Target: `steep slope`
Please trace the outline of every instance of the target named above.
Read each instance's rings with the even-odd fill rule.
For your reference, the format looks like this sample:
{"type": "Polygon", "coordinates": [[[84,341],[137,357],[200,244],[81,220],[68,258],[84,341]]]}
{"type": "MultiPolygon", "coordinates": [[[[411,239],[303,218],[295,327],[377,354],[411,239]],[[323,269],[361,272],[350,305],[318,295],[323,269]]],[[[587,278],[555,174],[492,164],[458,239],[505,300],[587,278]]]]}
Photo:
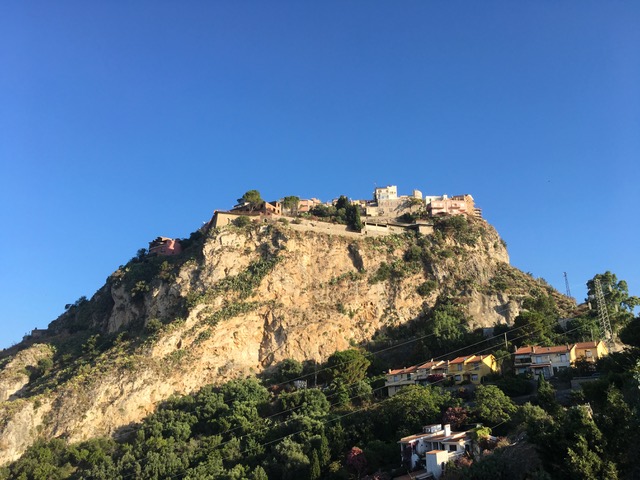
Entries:
{"type": "Polygon", "coordinates": [[[8,353],[0,378],[0,392],[5,400],[0,406],[0,464],[16,459],[35,439],[61,436],[75,442],[98,435],[118,435],[153,411],[158,403],[176,393],[188,393],[208,384],[254,374],[286,358],[324,360],[334,351],[371,340],[375,334],[418,318],[443,298],[453,298],[465,309],[470,329],[510,322],[518,315],[523,297],[539,288],[556,297],[561,308],[572,308],[561,296],[508,265],[507,251],[495,230],[484,221],[456,217],[438,222],[433,236],[395,235],[368,238],[299,231],[280,222],[238,228],[231,227],[193,235],[180,256],[135,259],[113,273],[92,299],[79,301],[49,326],[49,335],[38,343],[25,342],[8,353]],[[29,363],[35,374],[19,374],[29,363]]]}

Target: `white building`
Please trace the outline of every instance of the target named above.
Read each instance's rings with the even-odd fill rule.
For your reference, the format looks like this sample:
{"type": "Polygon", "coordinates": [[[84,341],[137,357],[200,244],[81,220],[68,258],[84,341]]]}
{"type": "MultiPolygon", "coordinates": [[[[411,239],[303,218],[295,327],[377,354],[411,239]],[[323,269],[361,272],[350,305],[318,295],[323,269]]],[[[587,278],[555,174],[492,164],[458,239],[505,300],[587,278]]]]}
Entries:
{"type": "Polygon", "coordinates": [[[374,195],[376,201],[378,202],[386,200],[393,200],[397,199],[397,186],[393,185],[394,186],[390,186],[375,188],[374,195]]]}
{"type": "Polygon", "coordinates": [[[407,470],[412,471],[424,469],[427,475],[431,475],[436,479],[440,478],[444,470],[446,463],[471,451],[472,440],[468,432],[452,432],[449,424],[434,424],[423,427],[423,432],[402,438],[399,442],[401,449],[402,464],[407,470]]]}

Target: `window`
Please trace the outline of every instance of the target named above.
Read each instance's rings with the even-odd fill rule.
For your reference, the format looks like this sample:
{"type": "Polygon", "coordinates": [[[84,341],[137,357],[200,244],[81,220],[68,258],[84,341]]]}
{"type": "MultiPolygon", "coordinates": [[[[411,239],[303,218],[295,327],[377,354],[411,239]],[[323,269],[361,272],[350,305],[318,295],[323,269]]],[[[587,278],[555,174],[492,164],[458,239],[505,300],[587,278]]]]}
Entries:
{"type": "Polygon", "coordinates": [[[562,362],[566,362],[567,358],[566,354],[561,354],[560,357],[560,361],[562,362]]]}
{"type": "Polygon", "coordinates": [[[478,376],[477,374],[473,374],[471,375],[471,379],[473,382],[477,382],[478,380],[478,376]]]}
{"type": "Polygon", "coordinates": [[[479,370],[480,368],[480,363],[478,362],[479,363],[475,363],[474,366],[474,370],[479,370]]]}
{"type": "Polygon", "coordinates": [[[535,359],[535,363],[539,364],[542,363],[542,357],[540,356],[536,356],[535,359]]]}
{"type": "Polygon", "coordinates": [[[458,382],[462,380],[462,379],[461,375],[455,375],[455,381],[458,382]]]}
{"type": "Polygon", "coordinates": [[[455,452],[456,450],[456,446],[454,445],[449,445],[449,451],[451,452],[455,452]]]}
{"type": "Polygon", "coordinates": [[[458,364],[457,366],[457,370],[460,371],[462,371],[463,367],[462,364],[458,364]]]}
{"type": "Polygon", "coordinates": [[[592,352],[591,350],[587,350],[585,351],[586,357],[590,358],[591,356],[592,358],[592,352]]]}

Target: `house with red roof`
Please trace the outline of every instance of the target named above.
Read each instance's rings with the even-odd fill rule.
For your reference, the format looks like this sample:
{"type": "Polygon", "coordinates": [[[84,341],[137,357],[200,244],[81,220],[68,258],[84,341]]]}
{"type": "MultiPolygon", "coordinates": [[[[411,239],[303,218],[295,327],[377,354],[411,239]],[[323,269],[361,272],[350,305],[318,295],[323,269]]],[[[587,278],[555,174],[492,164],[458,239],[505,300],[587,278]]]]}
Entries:
{"type": "Polygon", "coordinates": [[[546,347],[534,346],[526,346],[518,348],[514,354],[514,369],[516,374],[524,374],[528,373],[537,378],[541,375],[548,379],[554,376],[561,370],[569,369],[576,360],[576,344],[571,345],[567,344],[563,345],[546,347]]]}
{"type": "Polygon", "coordinates": [[[561,371],[570,368],[575,365],[575,361],[582,360],[592,363],[594,363],[609,353],[603,341],[579,342],[578,343],[546,347],[534,346],[524,346],[517,349],[514,354],[514,367],[516,374],[530,374],[537,378],[542,375],[546,378],[551,378],[561,371]]]}
{"type": "Polygon", "coordinates": [[[408,385],[426,385],[441,381],[446,376],[447,366],[445,361],[432,361],[420,365],[393,370],[390,369],[386,375],[386,379],[385,386],[387,387],[389,396],[393,396],[402,388],[408,385]]]}

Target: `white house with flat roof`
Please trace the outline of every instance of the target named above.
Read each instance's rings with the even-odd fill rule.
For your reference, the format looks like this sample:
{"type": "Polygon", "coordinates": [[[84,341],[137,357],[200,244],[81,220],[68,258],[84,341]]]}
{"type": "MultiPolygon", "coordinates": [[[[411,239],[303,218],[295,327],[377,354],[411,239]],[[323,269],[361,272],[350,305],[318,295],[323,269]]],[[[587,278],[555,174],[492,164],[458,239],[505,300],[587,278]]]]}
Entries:
{"type": "Polygon", "coordinates": [[[452,432],[450,425],[433,424],[423,427],[423,432],[400,439],[401,457],[403,466],[409,471],[424,470],[436,479],[440,478],[444,470],[446,463],[471,451],[472,437],[466,432],[452,432]]]}

